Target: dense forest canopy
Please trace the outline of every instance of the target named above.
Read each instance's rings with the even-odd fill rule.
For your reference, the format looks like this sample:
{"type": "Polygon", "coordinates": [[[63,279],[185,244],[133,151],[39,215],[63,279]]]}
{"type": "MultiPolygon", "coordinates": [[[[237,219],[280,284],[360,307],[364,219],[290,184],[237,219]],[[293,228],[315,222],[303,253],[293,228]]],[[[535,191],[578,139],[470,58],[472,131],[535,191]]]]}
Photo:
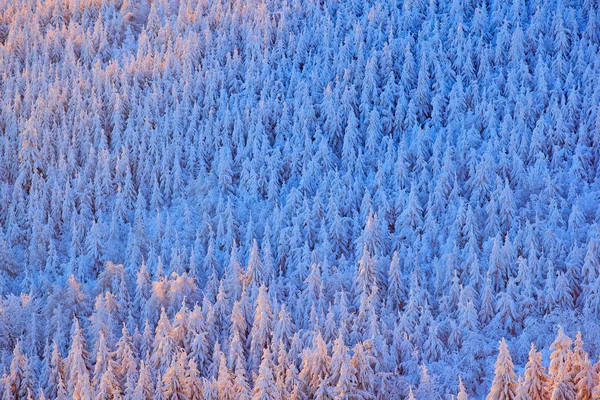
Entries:
{"type": "Polygon", "coordinates": [[[441,398],[540,399],[590,399],[598,382],[600,342],[600,4],[593,0],[0,0],[0,391],[3,399],[304,399],[441,398]]]}

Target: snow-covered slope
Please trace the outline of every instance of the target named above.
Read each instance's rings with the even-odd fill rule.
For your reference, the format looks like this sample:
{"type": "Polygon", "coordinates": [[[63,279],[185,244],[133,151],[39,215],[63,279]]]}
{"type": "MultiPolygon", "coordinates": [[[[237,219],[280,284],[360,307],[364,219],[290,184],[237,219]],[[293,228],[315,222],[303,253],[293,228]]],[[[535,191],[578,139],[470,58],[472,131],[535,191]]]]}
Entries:
{"type": "Polygon", "coordinates": [[[190,399],[399,398],[436,399],[459,393],[458,374],[469,396],[484,396],[513,372],[523,374],[532,341],[549,362],[559,323],[571,338],[581,329],[583,341],[564,368],[550,363],[552,391],[576,381],[574,354],[585,348],[594,363],[600,350],[600,167],[600,9],[596,0],[369,0],[0,0],[0,371],[5,370],[0,391],[9,398],[66,398],[181,399],[180,392],[190,399]]]}

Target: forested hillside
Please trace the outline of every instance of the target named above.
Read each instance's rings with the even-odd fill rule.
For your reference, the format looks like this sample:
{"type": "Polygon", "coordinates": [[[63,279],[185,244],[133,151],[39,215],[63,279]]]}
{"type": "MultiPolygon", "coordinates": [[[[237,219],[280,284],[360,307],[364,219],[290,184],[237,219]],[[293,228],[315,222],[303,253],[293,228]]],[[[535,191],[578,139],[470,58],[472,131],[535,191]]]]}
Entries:
{"type": "Polygon", "coordinates": [[[600,3],[591,0],[0,0],[0,393],[2,399],[351,399],[478,399],[505,400],[590,399],[598,382],[600,341],[600,3]]]}

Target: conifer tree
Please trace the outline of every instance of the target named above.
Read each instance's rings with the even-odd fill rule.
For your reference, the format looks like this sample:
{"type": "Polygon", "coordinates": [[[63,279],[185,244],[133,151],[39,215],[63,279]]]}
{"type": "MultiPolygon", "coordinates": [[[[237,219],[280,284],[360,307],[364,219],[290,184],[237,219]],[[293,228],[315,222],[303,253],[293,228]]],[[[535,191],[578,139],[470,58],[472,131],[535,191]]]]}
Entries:
{"type": "Polygon", "coordinates": [[[235,400],[250,400],[251,396],[249,385],[246,377],[246,373],[244,369],[243,364],[240,359],[235,363],[236,367],[234,373],[235,377],[234,378],[233,387],[235,395],[235,400]]]}
{"type": "Polygon", "coordinates": [[[173,358],[169,367],[166,371],[162,378],[162,391],[166,399],[181,400],[186,400],[185,391],[185,362],[187,357],[185,353],[182,351],[173,358]]]}
{"type": "Polygon", "coordinates": [[[565,379],[570,380],[571,378],[570,374],[571,370],[572,348],[571,350],[572,341],[564,332],[563,327],[559,325],[557,335],[550,348],[552,352],[550,356],[550,362],[548,372],[552,380],[552,390],[554,391],[556,386],[565,379]]]}
{"type": "Polygon", "coordinates": [[[153,346],[153,352],[150,359],[151,365],[154,370],[165,372],[171,363],[175,352],[175,342],[172,336],[172,327],[164,308],[161,311],[160,318],[156,327],[156,329],[153,346]]]}
{"type": "Polygon", "coordinates": [[[517,393],[515,399],[518,400],[523,400],[523,399],[527,400],[531,399],[524,385],[524,381],[522,376],[520,376],[517,383],[517,393]]]}
{"type": "Polygon", "coordinates": [[[330,374],[330,365],[331,359],[325,342],[322,337],[321,333],[318,331],[313,333],[313,340],[312,347],[305,349],[302,355],[302,367],[300,371],[299,378],[305,383],[307,394],[313,394],[317,391],[323,380],[327,379],[330,374]]]}
{"type": "Polygon", "coordinates": [[[116,366],[115,371],[116,377],[126,396],[132,394],[135,388],[136,383],[138,379],[137,363],[134,351],[132,338],[129,333],[127,327],[124,323],[123,325],[121,337],[116,345],[115,355],[115,362],[116,366]]]}
{"type": "Polygon", "coordinates": [[[96,360],[94,364],[94,368],[92,381],[92,385],[95,389],[99,385],[102,378],[105,373],[108,369],[110,364],[112,364],[112,355],[107,346],[105,336],[101,330],[100,333],[98,343],[98,348],[96,352],[96,360]]]}
{"type": "MultiPolygon", "coordinates": [[[[336,385],[339,378],[340,380],[341,370],[345,364],[349,364],[350,358],[349,350],[344,341],[343,331],[342,333],[341,329],[337,338],[334,343],[332,351],[331,359],[330,378],[332,385],[336,385]]],[[[350,372],[347,369],[346,373],[350,372]]],[[[347,376],[346,379],[350,379],[347,376]]]]}
{"type": "Polygon", "coordinates": [[[249,355],[252,370],[256,370],[259,365],[263,351],[269,344],[271,330],[273,325],[272,316],[271,305],[267,291],[266,286],[262,285],[259,290],[256,300],[252,329],[250,333],[250,351],[249,355]]]}
{"type": "Polygon", "coordinates": [[[367,296],[371,293],[373,286],[377,285],[377,279],[376,266],[369,249],[368,249],[366,242],[362,248],[362,254],[358,262],[356,278],[356,285],[362,294],[366,294],[367,296]]]}
{"type": "Polygon", "coordinates": [[[104,372],[98,384],[96,389],[94,399],[109,399],[118,398],[121,394],[121,390],[115,375],[112,363],[111,363],[104,372]]]}
{"type": "Polygon", "coordinates": [[[140,361],[139,377],[135,387],[134,393],[134,397],[141,399],[148,400],[152,399],[153,385],[148,367],[146,365],[144,360],[140,361]]]}
{"type": "Polygon", "coordinates": [[[92,395],[92,391],[90,379],[90,375],[88,366],[89,362],[89,356],[87,351],[82,329],[80,328],[78,319],[74,317],[74,327],[72,336],[71,345],[66,362],[67,366],[67,388],[72,397],[77,400],[82,399],[89,399],[92,395]]]}
{"type": "Polygon", "coordinates": [[[263,268],[263,264],[260,255],[260,253],[256,239],[253,239],[247,268],[248,280],[252,286],[259,287],[265,283],[265,279],[263,268]]]}
{"type": "Polygon", "coordinates": [[[269,349],[264,348],[262,358],[252,394],[252,400],[277,400],[276,389],[274,378],[272,374],[272,370],[271,355],[269,349]]]}
{"type": "Polygon", "coordinates": [[[579,371],[575,377],[577,395],[576,398],[582,400],[588,400],[592,399],[593,391],[598,385],[598,377],[597,373],[593,368],[587,354],[584,354],[579,366],[579,371]]]}
{"type": "Polygon", "coordinates": [[[554,400],[562,400],[571,399],[575,398],[577,393],[576,388],[571,378],[567,369],[567,365],[562,364],[558,370],[553,378],[552,392],[551,399],[554,400]]]}
{"type": "Polygon", "coordinates": [[[405,293],[405,285],[402,281],[402,274],[400,266],[400,261],[398,252],[394,252],[390,265],[388,275],[389,279],[387,296],[388,294],[388,302],[392,308],[398,308],[404,303],[405,293]]]}
{"type": "Polygon", "coordinates": [[[48,385],[45,389],[45,395],[50,398],[58,397],[58,390],[59,382],[63,382],[65,373],[64,366],[64,361],[60,353],[57,343],[53,341],[52,346],[52,350],[50,362],[50,367],[48,372],[47,381],[48,385]]]}
{"type": "Polygon", "coordinates": [[[7,377],[8,391],[9,389],[11,395],[15,398],[26,398],[33,389],[34,385],[32,373],[29,363],[29,360],[23,352],[20,341],[18,341],[13,351],[13,357],[10,366],[10,373],[7,377]]]}
{"type": "Polygon", "coordinates": [[[429,335],[423,344],[423,354],[425,358],[428,362],[433,362],[438,360],[441,356],[444,350],[443,342],[438,338],[438,331],[437,324],[433,324],[429,330],[429,335]]]}
{"type": "Polygon", "coordinates": [[[486,397],[486,400],[514,400],[517,394],[517,383],[515,380],[514,366],[505,339],[500,340],[499,353],[495,365],[495,375],[489,393],[486,397]]]}
{"type": "Polygon", "coordinates": [[[192,357],[188,362],[185,378],[184,392],[188,400],[200,400],[202,397],[202,388],[201,384],[200,373],[197,368],[197,365],[192,357]]]}
{"type": "Polygon", "coordinates": [[[415,393],[416,397],[421,398],[427,398],[436,399],[436,400],[441,398],[437,386],[438,386],[437,381],[434,376],[431,375],[428,369],[425,364],[421,364],[420,368],[421,370],[419,385],[415,393]]]}
{"type": "Polygon", "coordinates": [[[216,383],[217,387],[218,395],[220,399],[228,400],[232,400],[235,398],[235,394],[233,384],[233,379],[232,374],[227,365],[227,361],[225,357],[221,357],[219,361],[218,377],[216,383]]]}
{"type": "Polygon", "coordinates": [[[353,366],[348,363],[344,363],[341,367],[339,374],[339,378],[335,387],[334,391],[335,395],[335,399],[344,400],[348,400],[354,398],[359,398],[364,397],[362,392],[358,388],[358,384],[356,376],[356,372],[353,366]]]}
{"type": "Polygon", "coordinates": [[[375,361],[369,353],[365,349],[362,343],[359,342],[354,346],[353,351],[354,353],[350,361],[350,364],[356,372],[357,388],[363,396],[368,393],[370,397],[374,392],[377,382],[375,372],[373,369],[373,365],[375,361]]]}
{"type": "Polygon", "coordinates": [[[529,354],[529,358],[525,368],[524,380],[523,384],[527,392],[531,399],[538,398],[542,400],[547,400],[550,398],[549,385],[550,381],[542,364],[542,356],[540,352],[538,352],[534,344],[532,342],[529,354]]]}

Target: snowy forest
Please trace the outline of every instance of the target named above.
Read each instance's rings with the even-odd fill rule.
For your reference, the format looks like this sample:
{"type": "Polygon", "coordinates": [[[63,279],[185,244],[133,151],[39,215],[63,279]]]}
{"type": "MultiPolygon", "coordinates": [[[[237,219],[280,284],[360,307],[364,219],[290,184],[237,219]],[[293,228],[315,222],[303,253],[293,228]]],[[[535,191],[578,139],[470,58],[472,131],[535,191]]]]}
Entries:
{"type": "Polygon", "coordinates": [[[392,399],[587,400],[600,397],[600,2],[593,0],[0,0],[0,399],[227,400],[392,399]]]}

